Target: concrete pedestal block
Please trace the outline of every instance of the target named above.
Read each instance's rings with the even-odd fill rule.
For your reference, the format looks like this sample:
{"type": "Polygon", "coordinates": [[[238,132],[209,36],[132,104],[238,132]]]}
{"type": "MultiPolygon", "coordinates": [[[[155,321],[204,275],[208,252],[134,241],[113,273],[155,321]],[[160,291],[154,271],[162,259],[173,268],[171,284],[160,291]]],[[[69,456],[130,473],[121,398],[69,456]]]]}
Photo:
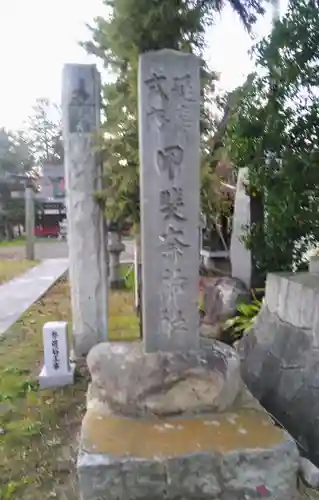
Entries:
{"type": "Polygon", "coordinates": [[[235,500],[265,498],[276,500],[293,500],[298,498],[296,482],[299,460],[296,444],[285,432],[274,425],[264,412],[251,409],[242,409],[231,413],[209,414],[200,417],[186,418],[136,419],[105,415],[103,411],[89,410],[83,420],[80,453],[78,459],[78,473],[82,500],[207,500],[235,500]]]}

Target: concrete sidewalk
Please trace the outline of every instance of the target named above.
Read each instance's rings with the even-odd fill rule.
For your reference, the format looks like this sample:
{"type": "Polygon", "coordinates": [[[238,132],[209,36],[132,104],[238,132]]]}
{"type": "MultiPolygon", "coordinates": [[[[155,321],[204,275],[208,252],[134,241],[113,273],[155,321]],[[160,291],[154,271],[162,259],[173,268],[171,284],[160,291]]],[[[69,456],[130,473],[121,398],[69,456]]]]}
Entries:
{"type": "Polygon", "coordinates": [[[19,319],[21,315],[49,289],[66,271],[68,267],[68,259],[48,259],[43,261],[38,265],[7,283],[0,285],[0,337],[19,319]]]}

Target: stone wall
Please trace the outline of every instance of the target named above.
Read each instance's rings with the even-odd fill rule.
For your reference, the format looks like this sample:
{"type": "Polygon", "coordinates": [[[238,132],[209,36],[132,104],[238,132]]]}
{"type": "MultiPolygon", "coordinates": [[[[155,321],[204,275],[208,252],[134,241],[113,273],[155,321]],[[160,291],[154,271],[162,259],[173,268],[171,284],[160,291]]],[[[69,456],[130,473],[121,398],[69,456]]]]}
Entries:
{"type": "Polygon", "coordinates": [[[267,281],[264,305],[256,320],[254,327],[242,340],[239,345],[242,374],[244,380],[252,392],[267,410],[273,414],[286,428],[300,444],[315,464],[319,466],[319,275],[305,273],[285,274],[269,274],[267,281]]]}

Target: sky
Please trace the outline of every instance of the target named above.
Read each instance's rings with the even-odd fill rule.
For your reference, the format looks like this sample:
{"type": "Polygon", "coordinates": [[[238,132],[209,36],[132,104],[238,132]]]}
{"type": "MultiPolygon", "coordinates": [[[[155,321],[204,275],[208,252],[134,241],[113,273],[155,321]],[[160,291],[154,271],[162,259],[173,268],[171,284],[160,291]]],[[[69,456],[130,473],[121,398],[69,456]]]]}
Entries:
{"type": "MultiPolygon", "coordinates": [[[[106,12],[102,0],[0,0],[0,127],[11,129],[19,129],[27,118],[36,99],[40,97],[47,97],[56,103],[60,103],[62,67],[66,63],[94,63],[97,59],[87,55],[77,42],[89,39],[90,35],[85,25],[90,24],[95,17],[106,12]]],[[[220,87],[229,90],[242,83],[245,77],[253,68],[253,64],[248,54],[252,41],[243,28],[239,20],[230,7],[226,7],[221,16],[216,18],[216,24],[207,31],[207,45],[206,56],[211,68],[221,73],[220,87]]],[[[271,11],[254,27],[258,39],[267,34],[271,28],[271,11]]],[[[282,0],[285,9],[287,0],[282,0]]]]}

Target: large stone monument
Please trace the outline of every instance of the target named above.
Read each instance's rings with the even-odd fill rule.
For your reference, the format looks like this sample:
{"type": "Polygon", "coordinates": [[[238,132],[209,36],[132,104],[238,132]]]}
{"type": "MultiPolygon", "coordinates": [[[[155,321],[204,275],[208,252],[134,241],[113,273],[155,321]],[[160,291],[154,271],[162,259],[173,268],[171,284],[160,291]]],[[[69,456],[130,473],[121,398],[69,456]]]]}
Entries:
{"type": "Polygon", "coordinates": [[[102,172],[96,153],[96,143],[100,120],[100,79],[95,65],[85,65],[69,64],[64,67],[63,78],[62,107],[63,115],[63,133],[65,156],[66,200],[68,224],[69,272],[71,295],[74,351],[76,356],[86,355],[93,346],[107,338],[107,281],[106,238],[107,232],[102,209],[95,199],[95,192],[101,188],[102,172]]]}
{"type": "Polygon", "coordinates": [[[239,370],[239,361],[233,349],[216,342],[205,348],[200,346],[198,301],[199,287],[199,150],[200,62],[194,55],[165,50],[142,55],[140,59],[139,82],[139,114],[141,150],[142,265],[143,273],[142,299],[144,343],[103,343],[93,347],[87,359],[92,379],[87,398],[87,411],[82,426],[78,470],[82,500],[202,500],[207,499],[240,500],[265,496],[274,500],[291,500],[295,498],[298,452],[294,441],[282,430],[273,426],[272,421],[242,385],[239,370]]]}
{"type": "Polygon", "coordinates": [[[148,53],[141,58],[140,70],[139,104],[141,183],[141,227],[142,269],[142,311],[145,348],[147,352],[186,350],[198,348],[198,303],[199,235],[200,213],[199,194],[200,190],[199,179],[200,140],[199,122],[200,102],[199,60],[191,55],[183,54],[177,55],[171,51],[148,53]]]}

